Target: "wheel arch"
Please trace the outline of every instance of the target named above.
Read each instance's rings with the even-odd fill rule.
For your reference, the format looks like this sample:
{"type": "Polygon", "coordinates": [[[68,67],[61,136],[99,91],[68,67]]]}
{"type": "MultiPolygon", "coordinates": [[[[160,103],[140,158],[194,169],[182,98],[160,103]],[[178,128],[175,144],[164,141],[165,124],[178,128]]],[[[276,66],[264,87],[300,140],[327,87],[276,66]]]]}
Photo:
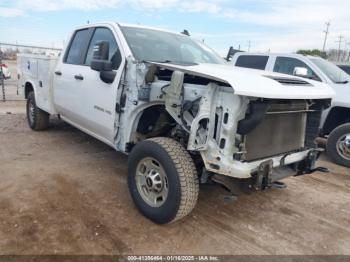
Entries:
{"type": "Polygon", "coordinates": [[[24,85],[24,95],[25,99],[27,99],[29,94],[29,93],[33,91],[34,93],[35,98],[36,96],[36,94],[34,84],[30,81],[26,81],[26,83],[24,85]]]}
{"type": "Polygon", "coordinates": [[[321,134],[323,135],[327,135],[331,133],[335,128],[341,125],[346,123],[350,123],[350,108],[338,106],[336,106],[331,109],[327,116],[323,126],[322,129],[321,134]]]}
{"type": "MultiPolygon", "coordinates": [[[[132,120],[130,124],[129,123],[130,130],[129,128],[130,132],[128,135],[127,140],[126,139],[127,144],[135,144],[138,142],[137,138],[137,134],[140,129],[146,130],[147,127],[145,126],[142,127],[143,124],[148,124],[151,125],[155,123],[159,118],[161,114],[159,114],[155,117],[151,119],[147,119],[147,115],[152,115],[152,112],[156,114],[157,113],[162,112],[167,114],[172,119],[173,119],[170,115],[165,108],[165,103],[163,102],[157,102],[155,103],[149,103],[139,108],[138,109],[138,110],[133,112],[128,119],[132,120]],[[144,119],[148,121],[145,123],[144,119]]],[[[127,148],[126,152],[130,152],[132,148],[127,148]]]]}

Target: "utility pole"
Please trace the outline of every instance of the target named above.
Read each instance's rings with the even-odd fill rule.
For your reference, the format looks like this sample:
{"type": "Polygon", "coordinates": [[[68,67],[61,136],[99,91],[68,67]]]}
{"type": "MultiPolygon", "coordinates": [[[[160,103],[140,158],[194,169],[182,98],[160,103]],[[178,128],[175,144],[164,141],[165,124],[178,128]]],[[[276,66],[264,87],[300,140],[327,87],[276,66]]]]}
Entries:
{"type": "Polygon", "coordinates": [[[340,39],[335,42],[339,44],[338,47],[338,62],[340,62],[340,55],[341,43],[343,42],[344,38],[344,36],[340,35],[339,34],[338,39],[340,39]]]}
{"type": "Polygon", "coordinates": [[[2,88],[2,101],[5,102],[6,100],[5,93],[4,78],[5,77],[2,71],[2,63],[3,53],[0,47],[0,84],[2,88]]]}
{"type": "Polygon", "coordinates": [[[250,52],[251,42],[249,39],[248,44],[248,52],[250,52]]]}
{"type": "Polygon", "coordinates": [[[322,51],[325,52],[326,45],[327,39],[329,33],[330,21],[329,21],[325,23],[326,25],[326,30],[324,31],[325,35],[323,47],[322,51]]]}

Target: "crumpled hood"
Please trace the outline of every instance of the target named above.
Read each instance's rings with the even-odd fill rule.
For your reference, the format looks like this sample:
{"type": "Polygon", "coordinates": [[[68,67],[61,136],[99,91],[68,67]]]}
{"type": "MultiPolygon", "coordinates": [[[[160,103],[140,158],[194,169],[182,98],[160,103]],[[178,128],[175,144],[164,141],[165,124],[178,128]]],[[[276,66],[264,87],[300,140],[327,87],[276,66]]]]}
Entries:
{"type": "Polygon", "coordinates": [[[163,68],[181,71],[190,74],[208,78],[229,84],[233,89],[235,94],[239,95],[275,99],[322,99],[333,98],[335,94],[332,88],[325,84],[315,81],[297,77],[257,70],[238,68],[231,65],[219,64],[208,64],[190,65],[190,66],[167,63],[148,62],[163,68]],[[297,84],[290,83],[284,84],[276,80],[278,78],[288,79],[300,82],[297,84]],[[303,84],[299,83],[307,82],[303,84]]]}

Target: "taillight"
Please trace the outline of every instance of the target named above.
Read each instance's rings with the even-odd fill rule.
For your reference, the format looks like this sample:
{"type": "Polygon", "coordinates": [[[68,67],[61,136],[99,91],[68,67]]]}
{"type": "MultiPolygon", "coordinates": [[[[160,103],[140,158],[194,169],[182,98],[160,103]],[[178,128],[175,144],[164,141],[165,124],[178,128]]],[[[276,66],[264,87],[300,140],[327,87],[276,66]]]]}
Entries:
{"type": "Polygon", "coordinates": [[[0,65],[5,68],[8,68],[8,66],[9,65],[5,64],[0,65]]]}

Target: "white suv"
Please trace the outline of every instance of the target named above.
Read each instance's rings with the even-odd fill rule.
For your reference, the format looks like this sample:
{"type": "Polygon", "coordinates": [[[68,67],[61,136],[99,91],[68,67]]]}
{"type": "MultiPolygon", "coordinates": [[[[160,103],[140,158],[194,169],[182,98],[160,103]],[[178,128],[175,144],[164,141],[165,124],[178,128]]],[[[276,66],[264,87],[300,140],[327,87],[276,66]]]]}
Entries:
{"type": "Polygon", "coordinates": [[[274,54],[252,53],[245,53],[241,52],[235,54],[230,61],[234,66],[275,72],[302,77],[322,82],[331,86],[336,93],[336,97],[332,101],[332,105],[329,109],[324,111],[322,118],[320,129],[320,135],[324,137],[328,136],[327,147],[327,151],[330,157],[337,163],[344,166],[350,167],[350,76],[333,64],[319,57],[307,56],[296,54],[274,54]]]}

